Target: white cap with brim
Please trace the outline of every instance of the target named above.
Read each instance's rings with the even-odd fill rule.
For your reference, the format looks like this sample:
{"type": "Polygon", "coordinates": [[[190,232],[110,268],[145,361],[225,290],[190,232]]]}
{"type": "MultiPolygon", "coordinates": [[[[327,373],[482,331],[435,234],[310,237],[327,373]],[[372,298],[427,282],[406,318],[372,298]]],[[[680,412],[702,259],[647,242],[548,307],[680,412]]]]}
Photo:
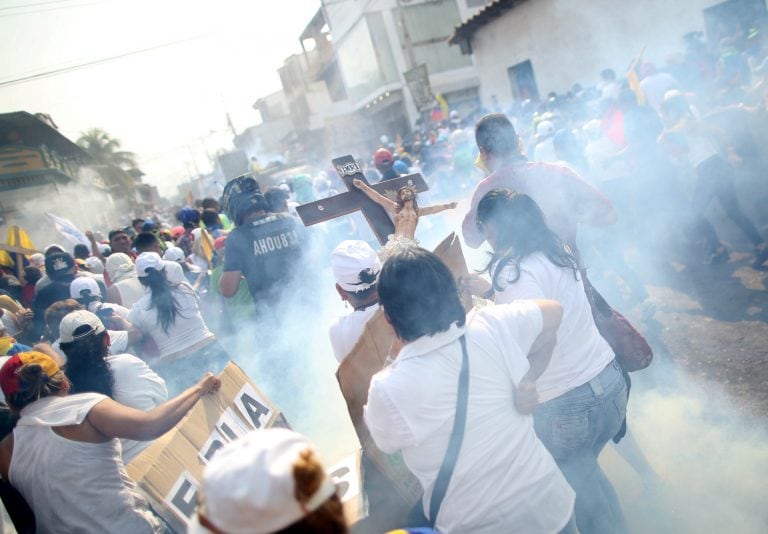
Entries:
{"type": "Polygon", "coordinates": [[[156,271],[161,271],[165,269],[165,263],[158,253],[154,252],[145,252],[140,254],[136,260],[135,266],[139,277],[146,277],[149,269],[153,269],[156,271]]]}
{"type": "Polygon", "coordinates": [[[331,263],[333,274],[337,284],[346,291],[355,292],[366,290],[375,284],[381,268],[381,262],[375,251],[365,241],[357,240],[344,240],[332,251],[331,263]],[[371,281],[361,281],[361,273],[367,273],[376,277],[371,281]]]}
{"type": "Polygon", "coordinates": [[[163,256],[163,259],[169,261],[180,262],[184,261],[185,257],[184,251],[179,247],[171,246],[168,247],[163,256]]]}
{"type": "MultiPolygon", "coordinates": [[[[298,521],[319,508],[335,494],[337,488],[327,476],[310,500],[302,504],[296,499],[293,466],[304,450],[312,448],[312,444],[306,437],[287,429],[275,428],[254,431],[220,449],[205,468],[202,485],[202,494],[204,499],[203,512],[212,525],[220,531],[235,534],[245,533],[264,534],[281,530],[298,521]]],[[[189,532],[205,532],[197,520],[189,532]]]]}
{"type": "Polygon", "coordinates": [[[59,327],[60,343],[69,343],[88,336],[92,334],[99,334],[106,330],[100,319],[94,314],[85,310],[79,310],[67,314],[62,320],[59,327]],[[85,329],[76,335],[74,331],[83,326],[91,327],[89,329],[85,329]]]}
{"type": "Polygon", "coordinates": [[[78,276],[70,283],[70,297],[76,300],[83,297],[82,291],[88,290],[91,296],[101,296],[101,291],[96,280],[87,276],[78,276]]]}

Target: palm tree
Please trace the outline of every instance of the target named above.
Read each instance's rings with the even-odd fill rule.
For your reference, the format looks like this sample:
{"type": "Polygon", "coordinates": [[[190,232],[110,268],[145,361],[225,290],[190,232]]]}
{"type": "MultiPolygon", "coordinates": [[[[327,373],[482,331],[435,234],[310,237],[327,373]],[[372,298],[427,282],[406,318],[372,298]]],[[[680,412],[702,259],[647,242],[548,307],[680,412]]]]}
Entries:
{"type": "Polygon", "coordinates": [[[103,130],[98,128],[94,128],[82,133],[77,142],[97,163],[105,165],[111,165],[125,169],[136,168],[135,154],[131,152],[120,150],[121,142],[103,130]]]}

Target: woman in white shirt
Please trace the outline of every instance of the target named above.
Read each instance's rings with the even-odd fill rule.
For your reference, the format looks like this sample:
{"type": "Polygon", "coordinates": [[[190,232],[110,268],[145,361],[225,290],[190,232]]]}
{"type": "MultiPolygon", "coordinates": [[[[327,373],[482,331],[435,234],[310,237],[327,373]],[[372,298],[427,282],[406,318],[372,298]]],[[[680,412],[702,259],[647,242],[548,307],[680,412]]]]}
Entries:
{"type": "MultiPolygon", "coordinates": [[[[103,394],[126,406],[146,412],[167,401],[168,394],[164,379],[160,377],[140,359],[130,354],[109,354],[110,337],[99,318],[94,314],[84,309],[70,313],[64,317],[60,324],[60,347],[67,356],[66,371],[71,383],[71,393],[83,393],[90,392],[103,394]]],[[[151,443],[122,439],[122,457],[125,464],[129,463],[151,443]]]]}
{"type": "Polygon", "coordinates": [[[550,362],[539,378],[525,385],[538,393],[538,404],[534,412],[535,431],[555,459],[576,493],[576,521],[581,533],[619,533],[627,530],[616,492],[596,461],[603,447],[619,430],[626,414],[627,385],[610,347],[597,330],[579,273],[577,261],[571,252],[547,226],[541,209],[529,196],[498,188],[486,194],[478,205],[477,221],[494,251],[489,266],[497,305],[521,299],[550,299],[559,301],[563,308],[563,316],[550,362]]]}
{"type": "Polygon", "coordinates": [[[416,247],[392,257],[385,262],[379,278],[379,299],[402,347],[394,362],[372,378],[364,417],[376,445],[385,453],[402,452],[405,463],[422,484],[425,515],[429,509],[438,474],[445,456],[457,411],[458,383],[463,360],[462,337],[466,342],[468,369],[467,410],[463,438],[444,498],[434,519],[437,532],[470,532],[476,534],[506,532],[545,533],[572,532],[574,494],[550,454],[535,435],[532,417],[516,411],[513,401],[517,387],[524,377],[535,378],[539,370],[530,361],[547,361],[562,310],[555,301],[526,302],[484,307],[466,317],[452,274],[436,255],[416,247]]]}
{"type": "Polygon", "coordinates": [[[128,320],[144,334],[152,339],[157,347],[158,357],[149,362],[154,369],[169,382],[169,390],[173,393],[193,383],[195,374],[199,368],[219,372],[230,358],[209,329],[202,317],[197,296],[192,288],[185,282],[174,284],[169,281],[166,275],[166,264],[156,252],[144,252],[137,259],[136,264],[139,280],[150,291],[131,308],[128,320]]]}

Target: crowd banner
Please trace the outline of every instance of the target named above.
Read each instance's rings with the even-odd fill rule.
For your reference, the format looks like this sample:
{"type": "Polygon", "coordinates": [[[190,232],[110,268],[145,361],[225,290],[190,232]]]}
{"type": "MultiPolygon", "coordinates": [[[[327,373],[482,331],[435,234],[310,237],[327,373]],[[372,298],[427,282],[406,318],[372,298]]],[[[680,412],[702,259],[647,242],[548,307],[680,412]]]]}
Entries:
{"type": "MultiPolygon", "coordinates": [[[[251,381],[242,369],[230,361],[220,375],[221,387],[217,393],[203,397],[174,429],[155,441],[127,466],[128,473],[147,497],[156,513],[162,517],[175,532],[186,532],[198,502],[198,489],[205,466],[219,448],[255,429],[289,426],[283,414],[251,381]]],[[[355,453],[332,468],[340,487],[347,491],[341,495],[347,512],[353,521],[360,517],[362,508],[359,453],[355,453]]]]}

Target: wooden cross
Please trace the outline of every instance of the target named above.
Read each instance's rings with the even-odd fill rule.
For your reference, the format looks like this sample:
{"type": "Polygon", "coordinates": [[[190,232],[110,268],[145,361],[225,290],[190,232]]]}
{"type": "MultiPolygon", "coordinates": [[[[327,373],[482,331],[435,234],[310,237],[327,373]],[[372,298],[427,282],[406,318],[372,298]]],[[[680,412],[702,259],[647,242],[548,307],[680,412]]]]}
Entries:
{"type": "MultiPolygon", "coordinates": [[[[36,250],[7,244],[0,244],[0,249],[15,255],[15,266],[17,273],[17,278],[23,283],[25,282],[24,278],[23,263],[23,255],[31,255],[40,252],[36,250]]],[[[12,226],[11,230],[16,243],[21,243],[20,234],[20,230],[18,226],[12,226]]]]}
{"type": "Polygon", "coordinates": [[[393,199],[399,189],[405,186],[413,186],[417,193],[427,191],[428,187],[420,173],[407,175],[377,183],[372,185],[368,183],[359,165],[350,154],[331,161],[348,190],[337,195],[296,207],[297,212],[305,226],[309,226],[334,219],[360,210],[382,246],[387,242],[388,236],[394,233],[395,228],[391,218],[383,207],[368,198],[363,192],[353,185],[353,179],[360,179],[381,194],[393,199]]]}

